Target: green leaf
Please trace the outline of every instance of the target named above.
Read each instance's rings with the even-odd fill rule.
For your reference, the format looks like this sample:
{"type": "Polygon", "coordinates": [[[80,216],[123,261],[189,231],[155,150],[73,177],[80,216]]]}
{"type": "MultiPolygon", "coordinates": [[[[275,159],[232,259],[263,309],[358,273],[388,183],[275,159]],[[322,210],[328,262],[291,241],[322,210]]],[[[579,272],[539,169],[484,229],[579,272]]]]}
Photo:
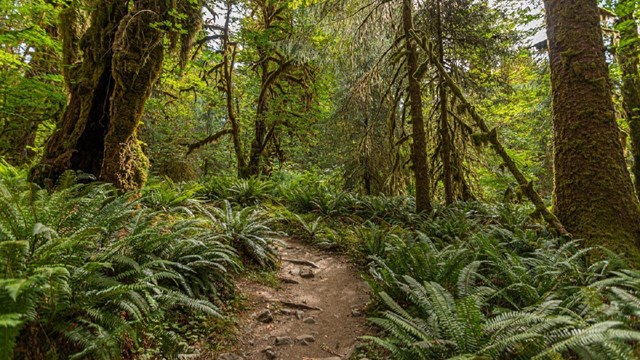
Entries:
{"type": "Polygon", "coordinates": [[[25,285],[29,285],[31,282],[27,279],[5,279],[0,281],[0,288],[4,288],[8,293],[11,298],[16,302],[18,297],[21,293],[25,285]]]}

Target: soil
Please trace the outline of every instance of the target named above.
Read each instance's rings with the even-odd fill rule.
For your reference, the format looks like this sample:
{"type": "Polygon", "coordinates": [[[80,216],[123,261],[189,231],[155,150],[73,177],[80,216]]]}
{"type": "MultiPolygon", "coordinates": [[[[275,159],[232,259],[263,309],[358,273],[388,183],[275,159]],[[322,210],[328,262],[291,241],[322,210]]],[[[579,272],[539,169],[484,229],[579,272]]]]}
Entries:
{"type": "Polygon", "coordinates": [[[238,337],[239,341],[235,350],[218,358],[222,359],[271,359],[294,360],[325,359],[349,359],[355,347],[359,337],[371,332],[365,318],[363,309],[370,297],[370,290],[358,274],[358,270],[345,255],[325,252],[289,238],[280,250],[282,265],[278,273],[279,285],[275,288],[245,279],[239,281],[238,286],[247,299],[247,310],[238,316],[241,332],[238,337]]]}

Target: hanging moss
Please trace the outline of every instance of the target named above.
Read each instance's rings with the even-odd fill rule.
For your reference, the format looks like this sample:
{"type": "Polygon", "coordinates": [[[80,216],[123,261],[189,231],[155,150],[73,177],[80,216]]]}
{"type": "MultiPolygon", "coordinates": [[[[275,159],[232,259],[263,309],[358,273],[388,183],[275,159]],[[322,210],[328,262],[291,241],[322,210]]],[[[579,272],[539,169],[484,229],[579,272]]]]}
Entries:
{"type": "Polygon", "coordinates": [[[471,135],[471,139],[473,143],[476,147],[482,147],[487,146],[490,142],[491,137],[492,139],[492,133],[494,133],[493,136],[497,136],[496,129],[493,129],[492,132],[482,132],[474,133],[471,135]]]}

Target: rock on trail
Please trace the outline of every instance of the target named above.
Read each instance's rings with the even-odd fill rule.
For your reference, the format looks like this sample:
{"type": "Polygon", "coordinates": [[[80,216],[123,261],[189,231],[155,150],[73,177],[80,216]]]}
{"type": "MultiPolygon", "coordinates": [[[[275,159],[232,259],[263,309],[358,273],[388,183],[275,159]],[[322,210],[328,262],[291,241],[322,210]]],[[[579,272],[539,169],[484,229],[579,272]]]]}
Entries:
{"type": "Polygon", "coordinates": [[[362,310],[369,299],[369,288],[359,276],[357,270],[345,255],[324,252],[289,238],[284,247],[280,248],[282,263],[278,276],[280,284],[276,289],[244,279],[237,284],[248,300],[248,310],[240,316],[239,324],[241,331],[238,344],[234,350],[218,356],[219,359],[284,360],[343,360],[348,359],[356,344],[358,337],[367,333],[368,328],[365,317],[361,316],[362,310]]]}

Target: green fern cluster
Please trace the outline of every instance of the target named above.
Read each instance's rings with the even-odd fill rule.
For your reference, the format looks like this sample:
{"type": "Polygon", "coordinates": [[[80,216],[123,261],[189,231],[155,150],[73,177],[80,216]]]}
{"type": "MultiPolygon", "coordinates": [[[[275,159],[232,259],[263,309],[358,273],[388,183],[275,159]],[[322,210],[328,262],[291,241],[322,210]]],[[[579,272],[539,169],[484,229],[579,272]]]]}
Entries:
{"type": "Polygon", "coordinates": [[[295,211],[305,213],[312,212],[331,217],[353,220],[360,222],[369,221],[377,223],[405,224],[418,221],[416,220],[421,218],[413,213],[414,201],[412,197],[387,197],[365,196],[342,191],[337,191],[333,188],[322,183],[316,184],[306,184],[305,186],[290,188],[286,192],[282,192],[282,199],[286,205],[295,211]]]}
{"type": "Polygon", "coordinates": [[[227,200],[231,201],[241,206],[253,206],[258,205],[273,197],[271,195],[274,185],[270,181],[257,178],[251,178],[249,179],[244,179],[238,180],[227,189],[228,193],[227,200]]]}
{"type": "Polygon", "coordinates": [[[142,200],[145,205],[158,210],[171,211],[181,210],[190,213],[192,208],[199,203],[198,199],[205,186],[195,182],[181,182],[177,183],[166,177],[163,178],[152,178],[142,190],[142,200]]]}
{"type": "MultiPolygon", "coordinates": [[[[489,206],[469,203],[452,208],[436,210],[435,215],[416,232],[408,231],[393,239],[377,228],[373,233],[382,240],[362,247],[371,254],[370,283],[380,297],[385,310],[373,322],[385,330],[383,337],[368,337],[371,341],[385,348],[397,359],[635,359],[634,346],[640,339],[637,317],[640,312],[640,272],[627,269],[616,255],[595,263],[587,261],[591,250],[580,247],[579,242],[553,237],[544,229],[528,218],[526,210],[509,206],[489,206]]],[[[361,236],[365,244],[372,241],[370,231],[363,231],[361,236]]]]}
{"type": "Polygon", "coordinates": [[[392,223],[405,225],[409,223],[416,223],[422,218],[413,214],[414,200],[410,197],[392,197],[364,196],[340,190],[333,181],[316,174],[306,173],[294,175],[287,172],[275,174],[273,179],[260,178],[238,179],[223,177],[210,177],[202,181],[202,186],[196,193],[200,198],[216,202],[228,201],[233,204],[242,207],[264,205],[268,203],[280,204],[297,213],[313,213],[338,219],[361,221],[371,221],[377,223],[392,223]]]}
{"type": "Polygon", "coordinates": [[[217,201],[226,199],[228,195],[228,190],[234,183],[236,179],[232,177],[214,176],[210,176],[201,180],[202,188],[199,192],[199,195],[204,199],[217,201]]]}
{"type": "Polygon", "coordinates": [[[216,234],[214,239],[230,244],[237,250],[241,257],[247,264],[257,266],[264,269],[275,269],[278,263],[277,251],[275,247],[282,240],[280,240],[285,234],[271,229],[270,225],[273,220],[269,218],[258,209],[251,207],[246,207],[236,211],[228,200],[224,200],[221,208],[215,207],[204,211],[208,216],[214,225],[216,234]]]}
{"type": "Polygon", "coordinates": [[[314,184],[302,184],[299,186],[294,187],[282,188],[280,193],[282,198],[293,211],[302,213],[317,212],[327,215],[332,214],[336,203],[335,199],[337,195],[332,191],[330,187],[323,183],[318,183],[314,184]]]}
{"type": "MultiPolygon", "coordinates": [[[[474,269],[460,273],[460,286],[456,297],[436,282],[420,283],[407,275],[399,285],[410,300],[411,310],[407,310],[385,293],[379,294],[388,309],[381,318],[372,318],[372,322],[384,329],[388,333],[388,338],[364,337],[389,350],[394,359],[561,359],[576,356],[581,359],[635,359],[634,348],[629,344],[640,341],[640,332],[632,330],[624,321],[607,320],[586,316],[564,306],[560,300],[549,300],[531,307],[512,311],[492,311],[490,301],[497,291],[484,286],[468,286],[467,275],[474,269]]],[[[470,267],[478,267],[472,263],[470,267]]]]}
{"type": "Polygon", "coordinates": [[[361,226],[355,228],[355,234],[361,239],[364,252],[375,258],[384,257],[387,253],[398,251],[398,246],[404,245],[399,235],[395,234],[396,227],[387,227],[368,221],[361,226]]]}
{"type": "Polygon", "coordinates": [[[273,183],[269,180],[260,178],[238,179],[222,177],[210,177],[202,182],[202,188],[197,192],[203,199],[214,201],[222,201],[226,200],[234,204],[244,207],[258,205],[273,197],[274,189],[273,183]]]}
{"type": "Polygon", "coordinates": [[[2,180],[0,185],[0,358],[31,357],[118,358],[138,348],[163,347],[166,357],[172,357],[191,350],[177,342],[175,334],[152,334],[155,323],[166,321],[175,313],[202,313],[216,317],[223,316],[216,303],[218,293],[228,287],[230,273],[239,268],[239,261],[233,248],[220,242],[211,228],[210,221],[182,215],[169,209],[157,211],[143,204],[154,201],[135,194],[120,195],[109,185],[76,185],[50,193],[22,180],[2,180]]]}

